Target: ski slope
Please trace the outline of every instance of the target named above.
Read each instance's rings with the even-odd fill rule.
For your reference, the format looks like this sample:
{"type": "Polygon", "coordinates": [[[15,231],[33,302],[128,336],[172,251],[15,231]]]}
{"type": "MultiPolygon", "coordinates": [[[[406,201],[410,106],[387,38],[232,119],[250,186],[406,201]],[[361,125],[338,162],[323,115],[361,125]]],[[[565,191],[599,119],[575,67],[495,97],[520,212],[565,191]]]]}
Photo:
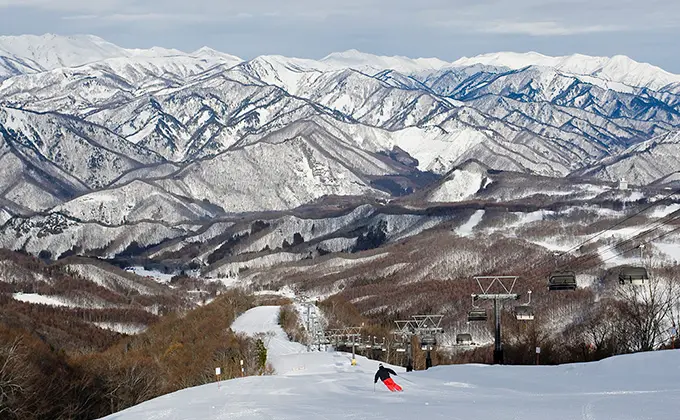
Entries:
{"type": "MultiPolygon", "coordinates": [[[[563,420],[573,419],[600,420],[677,419],[680,408],[680,351],[667,351],[621,356],[594,363],[556,366],[506,366],[464,365],[435,367],[429,370],[405,373],[403,368],[393,367],[399,373],[395,380],[406,389],[401,393],[390,393],[380,382],[374,389],[373,376],[379,363],[359,356],[357,366],[351,366],[349,354],[337,352],[307,352],[291,347],[296,353],[280,354],[283,349],[273,338],[270,343],[276,363],[277,375],[248,377],[187,389],[155,399],[107,417],[111,420],[178,420],[201,419],[286,420],[425,419],[563,420]]],[[[278,313],[275,306],[248,311],[235,322],[233,328],[248,333],[276,330],[271,322],[278,313]]]]}
{"type": "Polygon", "coordinates": [[[268,360],[275,368],[279,359],[284,356],[297,354],[306,351],[306,346],[295,342],[291,342],[284,331],[278,323],[279,306],[261,306],[250,309],[236,319],[232,325],[232,330],[236,333],[242,333],[251,336],[255,336],[259,334],[264,334],[264,342],[268,352],[268,360]]]}

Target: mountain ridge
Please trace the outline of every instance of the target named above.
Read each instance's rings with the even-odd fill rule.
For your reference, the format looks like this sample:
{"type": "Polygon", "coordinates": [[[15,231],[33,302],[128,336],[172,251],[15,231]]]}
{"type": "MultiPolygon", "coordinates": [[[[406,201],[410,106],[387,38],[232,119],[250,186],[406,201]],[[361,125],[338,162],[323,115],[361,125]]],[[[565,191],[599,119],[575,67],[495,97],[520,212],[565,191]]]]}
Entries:
{"type": "MultiPolygon", "coordinates": [[[[432,58],[385,57],[349,50],[316,60],[267,55],[245,61],[206,47],[187,53],[171,49],[128,50],[94,37],[22,37],[6,57],[0,41],[0,69],[13,73],[0,80],[0,162],[5,164],[0,176],[4,197],[0,207],[6,238],[25,237],[23,232],[45,232],[44,226],[63,226],[64,232],[51,242],[7,240],[15,247],[53,246],[53,256],[87,245],[114,254],[131,246],[131,238],[147,246],[180,237],[212,217],[332,207],[336,201],[385,201],[443,184],[439,194],[414,194],[441,203],[464,201],[486,194],[484,176],[465,170],[450,174],[472,159],[489,170],[557,178],[576,176],[618,182],[620,160],[645,141],[680,131],[680,86],[664,83],[673,74],[628,59],[581,56],[549,57],[536,53],[499,53],[450,63],[432,58]],[[118,243],[110,245],[105,238],[69,238],[90,231],[95,237],[105,231],[95,223],[114,223],[118,243]],[[110,208],[110,198],[134,204],[141,216],[110,208]],[[81,221],[61,221],[62,209],[81,221]],[[131,219],[142,223],[128,229],[124,225],[131,219]],[[46,45],[21,49],[47,38],[46,45]],[[46,70],[36,60],[55,66],[46,70]],[[78,65],[59,68],[66,61],[78,65]]],[[[676,171],[674,159],[665,159],[657,171],[643,171],[631,182],[646,185],[670,181],[676,171]]],[[[680,155],[679,142],[666,142],[657,150],[680,155]]],[[[331,249],[349,246],[340,240],[327,245],[331,249]]]]}

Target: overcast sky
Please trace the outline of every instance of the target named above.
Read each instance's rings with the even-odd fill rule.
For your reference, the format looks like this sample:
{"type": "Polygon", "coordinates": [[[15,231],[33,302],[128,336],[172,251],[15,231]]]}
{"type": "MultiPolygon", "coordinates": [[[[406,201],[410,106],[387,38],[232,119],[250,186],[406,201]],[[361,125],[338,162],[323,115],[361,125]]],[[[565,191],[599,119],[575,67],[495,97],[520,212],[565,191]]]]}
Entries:
{"type": "Polygon", "coordinates": [[[593,55],[627,55],[639,61],[649,62],[680,74],[680,0],[320,0],[0,0],[0,34],[8,35],[53,33],[62,34],[95,34],[124,47],[164,46],[190,51],[205,45],[246,59],[263,54],[278,54],[301,57],[320,58],[331,52],[355,49],[376,54],[427,57],[435,56],[450,62],[460,57],[499,51],[536,51],[550,55],[564,55],[578,52],[593,55]]]}

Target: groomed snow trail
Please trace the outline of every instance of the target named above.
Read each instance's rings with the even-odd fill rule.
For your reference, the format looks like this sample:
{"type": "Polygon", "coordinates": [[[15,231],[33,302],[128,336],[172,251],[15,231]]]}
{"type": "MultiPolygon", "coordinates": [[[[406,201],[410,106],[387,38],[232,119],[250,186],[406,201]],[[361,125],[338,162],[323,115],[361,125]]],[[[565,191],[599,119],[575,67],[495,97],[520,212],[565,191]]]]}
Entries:
{"type": "Polygon", "coordinates": [[[255,336],[259,334],[265,334],[263,341],[268,351],[268,360],[273,363],[282,356],[300,353],[306,351],[306,346],[295,342],[291,342],[284,331],[278,323],[278,318],[280,310],[280,306],[261,306],[250,309],[236,319],[231,326],[232,330],[236,333],[242,333],[251,336],[255,336]]]}
{"type": "MultiPolygon", "coordinates": [[[[241,378],[222,382],[219,388],[216,383],[184,390],[155,399],[107,417],[111,420],[184,420],[195,419],[347,420],[365,419],[376,420],[424,419],[567,420],[577,419],[600,420],[676,419],[680,408],[680,351],[667,351],[621,356],[594,363],[556,366],[498,366],[476,365],[441,366],[429,370],[405,373],[403,368],[395,367],[399,375],[395,379],[406,391],[402,393],[390,393],[379,381],[374,390],[373,378],[378,362],[357,356],[358,366],[351,366],[349,354],[337,352],[299,352],[291,354],[277,354],[278,345],[272,345],[271,349],[278,375],[241,378]]],[[[272,317],[278,314],[276,307],[249,311],[236,321],[233,328],[251,332],[270,329],[272,317]]]]}

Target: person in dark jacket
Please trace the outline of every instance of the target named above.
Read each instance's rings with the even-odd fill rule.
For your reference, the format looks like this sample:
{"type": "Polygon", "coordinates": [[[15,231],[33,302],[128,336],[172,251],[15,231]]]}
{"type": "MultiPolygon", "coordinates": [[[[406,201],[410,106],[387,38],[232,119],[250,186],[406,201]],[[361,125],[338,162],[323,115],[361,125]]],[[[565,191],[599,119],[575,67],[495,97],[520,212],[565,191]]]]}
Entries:
{"type": "Polygon", "coordinates": [[[403,391],[402,387],[395,383],[390,376],[390,374],[398,376],[393,370],[389,368],[385,368],[381,362],[378,369],[375,375],[374,380],[375,384],[379,378],[386,386],[389,390],[393,392],[398,391],[403,391]]]}

